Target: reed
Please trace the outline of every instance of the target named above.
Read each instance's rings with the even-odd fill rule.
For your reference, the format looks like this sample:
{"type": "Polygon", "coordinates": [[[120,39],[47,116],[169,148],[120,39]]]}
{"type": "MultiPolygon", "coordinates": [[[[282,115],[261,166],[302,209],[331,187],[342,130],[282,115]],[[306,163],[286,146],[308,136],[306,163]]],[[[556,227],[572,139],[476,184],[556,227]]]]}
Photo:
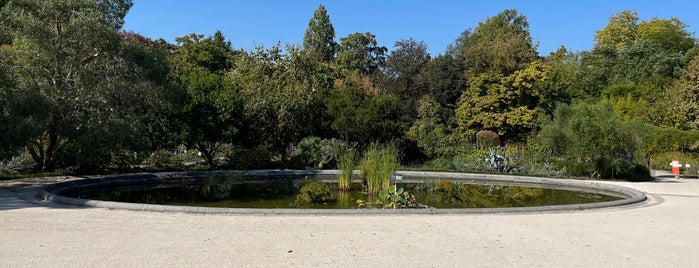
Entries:
{"type": "Polygon", "coordinates": [[[390,174],[394,172],[398,165],[399,153],[397,143],[392,142],[385,145],[381,145],[377,143],[370,144],[359,164],[359,168],[362,180],[366,184],[368,193],[371,194],[377,194],[382,189],[387,189],[390,184],[390,174]]]}
{"type": "Polygon", "coordinates": [[[351,186],[353,174],[353,171],[356,165],[356,152],[353,148],[349,148],[339,154],[338,159],[337,166],[340,171],[338,179],[338,186],[341,191],[351,191],[351,186]]]}

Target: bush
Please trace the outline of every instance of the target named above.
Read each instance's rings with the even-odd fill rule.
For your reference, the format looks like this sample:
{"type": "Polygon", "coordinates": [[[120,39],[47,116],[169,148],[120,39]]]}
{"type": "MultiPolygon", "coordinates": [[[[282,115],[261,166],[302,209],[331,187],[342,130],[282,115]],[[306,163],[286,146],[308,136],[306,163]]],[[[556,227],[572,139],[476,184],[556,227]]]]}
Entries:
{"type": "Polygon", "coordinates": [[[264,147],[261,147],[257,147],[240,149],[235,149],[227,155],[227,158],[225,166],[226,168],[242,170],[249,170],[270,168],[272,163],[272,153],[264,147]]]}
{"type": "Polygon", "coordinates": [[[335,165],[341,153],[349,149],[348,145],[342,141],[337,139],[321,139],[317,137],[306,137],[297,144],[292,154],[290,161],[290,165],[295,168],[306,169],[304,168],[320,169],[335,165]]]}
{"type": "Polygon", "coordinates": [[[0,173],[5,173],[11,175],[31,173],[31,172],[35,171],[36,164],[29,154],[29,153],[23,150],[22,152],[16,156],[6,160],[0,162],[0,173]]]}
{"type": "Polygon", "coordinates": [[[477,132],[476,133],[476,139],[478,147],[479,148],[487,148],[496,147],[500,145],[500,139],[499,135],[495,132],[490,130],[481,130],[477,132]]]}

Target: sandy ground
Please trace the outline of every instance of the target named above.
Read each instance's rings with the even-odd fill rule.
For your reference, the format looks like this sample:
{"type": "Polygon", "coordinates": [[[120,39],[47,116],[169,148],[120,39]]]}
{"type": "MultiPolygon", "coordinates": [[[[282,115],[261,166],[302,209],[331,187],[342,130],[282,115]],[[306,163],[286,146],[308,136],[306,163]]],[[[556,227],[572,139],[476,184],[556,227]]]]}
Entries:
{"type": "Polygon", "coordinates": [[[16,198],[23,193],[0,189],[0,267],[331,267],[617,267],[699,267],[699,180],[661,179],[655,182],[641,183],[614,183],[639,189],[647,193],[649,200],[643,204],[626,207],[583,211],[481,215],[396,215],[300,216],[213,215],[146,212],[34,204],[16,198]]]}

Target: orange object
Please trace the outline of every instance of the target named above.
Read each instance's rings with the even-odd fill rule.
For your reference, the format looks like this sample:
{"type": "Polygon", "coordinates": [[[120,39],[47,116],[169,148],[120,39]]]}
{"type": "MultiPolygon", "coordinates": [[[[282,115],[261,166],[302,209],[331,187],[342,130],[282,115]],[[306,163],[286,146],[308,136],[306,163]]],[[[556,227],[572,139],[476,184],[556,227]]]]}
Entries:
{"type": "Polygon", "coordinates": [[[672,168],[672,173],[677,179],[680,175],[680,169],[681,165],[678,160],[672,160],[671,164],[672,168]]]}

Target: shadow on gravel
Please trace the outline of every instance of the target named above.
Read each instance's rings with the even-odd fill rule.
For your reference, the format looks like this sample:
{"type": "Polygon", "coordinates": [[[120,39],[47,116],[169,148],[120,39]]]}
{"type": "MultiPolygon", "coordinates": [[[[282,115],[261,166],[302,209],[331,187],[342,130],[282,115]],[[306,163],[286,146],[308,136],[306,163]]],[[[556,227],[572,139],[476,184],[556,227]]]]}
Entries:
{"type": "Polygon", "coordinates": [[[4,189],[0,188],[0,211],[30,208],[38,208],[61,209],[68,209],[85,208],[83,207],[60,204],[53,203],[49,204],[45,204],[35,200],[31,197],[34,190],[30,188],[23,188],[20,190],[9,188],[4,189]],[[25,197],[21,196],[25,194],[25,197]]]}

